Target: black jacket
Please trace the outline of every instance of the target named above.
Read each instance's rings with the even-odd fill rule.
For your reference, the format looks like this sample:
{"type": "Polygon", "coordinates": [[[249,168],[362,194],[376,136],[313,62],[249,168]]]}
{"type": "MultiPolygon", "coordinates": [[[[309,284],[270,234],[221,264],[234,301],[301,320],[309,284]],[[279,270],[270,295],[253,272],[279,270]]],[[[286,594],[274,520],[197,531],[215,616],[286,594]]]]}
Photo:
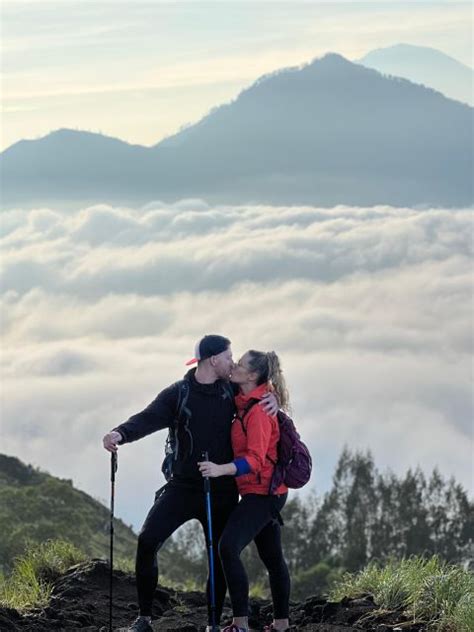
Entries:
{"type": "MultiPolygon", "coordinates": [[[[190,369],[184,378],[189,383],[189,392],[186,405],[189,410],[189,429],[192,436],[191,442],[188,434],[181,432],[181,424],[177,424],[180,431],[180,444],[177,461],[173,461],[172,484],[190,486],[202,489],[203,480],[196,463],[202,460],[202,451],[208,451],[209,460],[219,464],[231,462],[233,458],[231,439],[231,427],[235,412],[235,406],[232,387],[226,382],[219,380],[212,384],[201,384],[195,380],[195,369],[190,369]]],[[[142,411],[132,416],[124,423],[115,428],[123,437],[122,443],[133,442],[158,430],[170,428],[174,431],[179,396],[180,382],[176,382],[159,393],[157,397],[142,411]]],[[[212,480],[212,486],[215,491],[235,490],[235,482],[233,477],[220,477],[212,480]]]]}

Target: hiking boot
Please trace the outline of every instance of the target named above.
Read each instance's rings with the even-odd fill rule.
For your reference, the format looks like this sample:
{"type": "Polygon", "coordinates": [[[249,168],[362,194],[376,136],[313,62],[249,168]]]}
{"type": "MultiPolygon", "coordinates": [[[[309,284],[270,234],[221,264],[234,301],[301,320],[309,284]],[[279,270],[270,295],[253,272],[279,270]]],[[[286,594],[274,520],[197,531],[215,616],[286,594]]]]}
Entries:
{"type": "Polygon", "coordinates": [[[128,632],[153,632],[153,629],[149,621],[146,617],[139,616],[128,629],[128,632]]]}

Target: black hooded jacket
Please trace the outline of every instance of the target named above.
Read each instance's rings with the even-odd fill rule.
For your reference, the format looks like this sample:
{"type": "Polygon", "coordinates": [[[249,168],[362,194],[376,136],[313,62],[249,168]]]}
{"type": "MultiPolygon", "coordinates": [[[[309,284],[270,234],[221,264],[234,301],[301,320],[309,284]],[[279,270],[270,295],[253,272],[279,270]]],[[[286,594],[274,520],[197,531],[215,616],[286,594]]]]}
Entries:
{"type": "MultiPolygon", "coordinates": [[[[184,431],[180,422],[178,422],[179,449],[177,459],[173,460],[171,485],[193,486],[202,490],[203,480],[196,463],[202,460],[202,452],[208,451],[209,460],[218,464],[229,463],[234,459],[231,441],[231,427],[235,412],[234,394],[235,390],[232,385],[222,380],[218,380],[212,384],[201,384],[195,380],[195,369],[191,369],[183,378],[188,381],[189,388],[186,406],[189,411],[188,423],[189,433],[184,431]]],[[[176,420],[179,394],[182,382],[176,382],[159,393],[157,397],[142,411],[132,416],[124,423],[114,429],[122,435],[123,439],[120,443],[131,443],[158,430],[169,429],[174,432],[176,420]]],[[[235,491],[235,477],[223,476],[212,480],[213,491],[235,491]]]]}

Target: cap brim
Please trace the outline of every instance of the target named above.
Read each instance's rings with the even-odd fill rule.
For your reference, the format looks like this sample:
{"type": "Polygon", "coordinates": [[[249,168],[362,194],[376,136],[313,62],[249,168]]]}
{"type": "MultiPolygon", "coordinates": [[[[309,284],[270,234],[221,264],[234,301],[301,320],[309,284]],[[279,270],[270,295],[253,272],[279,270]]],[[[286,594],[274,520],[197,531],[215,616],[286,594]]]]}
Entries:
{"type": "Polygon", "coordinates": [[[188,366],[198,362],[198,359],[194,358],[190,360],[185,363],[186,366],[188,366]]]}

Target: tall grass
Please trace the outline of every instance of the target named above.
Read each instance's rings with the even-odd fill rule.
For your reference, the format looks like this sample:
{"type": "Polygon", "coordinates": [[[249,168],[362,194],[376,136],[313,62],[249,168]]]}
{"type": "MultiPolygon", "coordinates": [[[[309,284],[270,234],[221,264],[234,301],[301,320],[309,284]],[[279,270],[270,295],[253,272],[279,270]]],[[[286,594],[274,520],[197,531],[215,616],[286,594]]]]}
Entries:
{"type": "Polygon", "coordinates": [[[474,628],[474,575],[458,566],[441,561],[437,556],[429,558],[413,557],[397,561],[393,560],[381,567],[376,564],[370,564],[363,570],[355,574],[346,574],[335,586],[329,595],[331,599],[338,600],[344,597],[358,597],[368,594],[372,595],[376,604],[382,609],[403,611],[406,615],[416,621],[424,622],[434,630],[446,632],[472,632],[474,628]]]}
{"type": "Polygon", "coordinates": [[[51,595],[52,585],[54,581],[71,566],[86,559],[84,554],[70,543],[59,540],[51,540],[38,545],[30,544],[23,555],[17,558],[14,563],[13,569],[9,577],[0,577],[0,605],[15,608],[20,611],[31,607],[42,606],[47,604],[51,595]]]}

